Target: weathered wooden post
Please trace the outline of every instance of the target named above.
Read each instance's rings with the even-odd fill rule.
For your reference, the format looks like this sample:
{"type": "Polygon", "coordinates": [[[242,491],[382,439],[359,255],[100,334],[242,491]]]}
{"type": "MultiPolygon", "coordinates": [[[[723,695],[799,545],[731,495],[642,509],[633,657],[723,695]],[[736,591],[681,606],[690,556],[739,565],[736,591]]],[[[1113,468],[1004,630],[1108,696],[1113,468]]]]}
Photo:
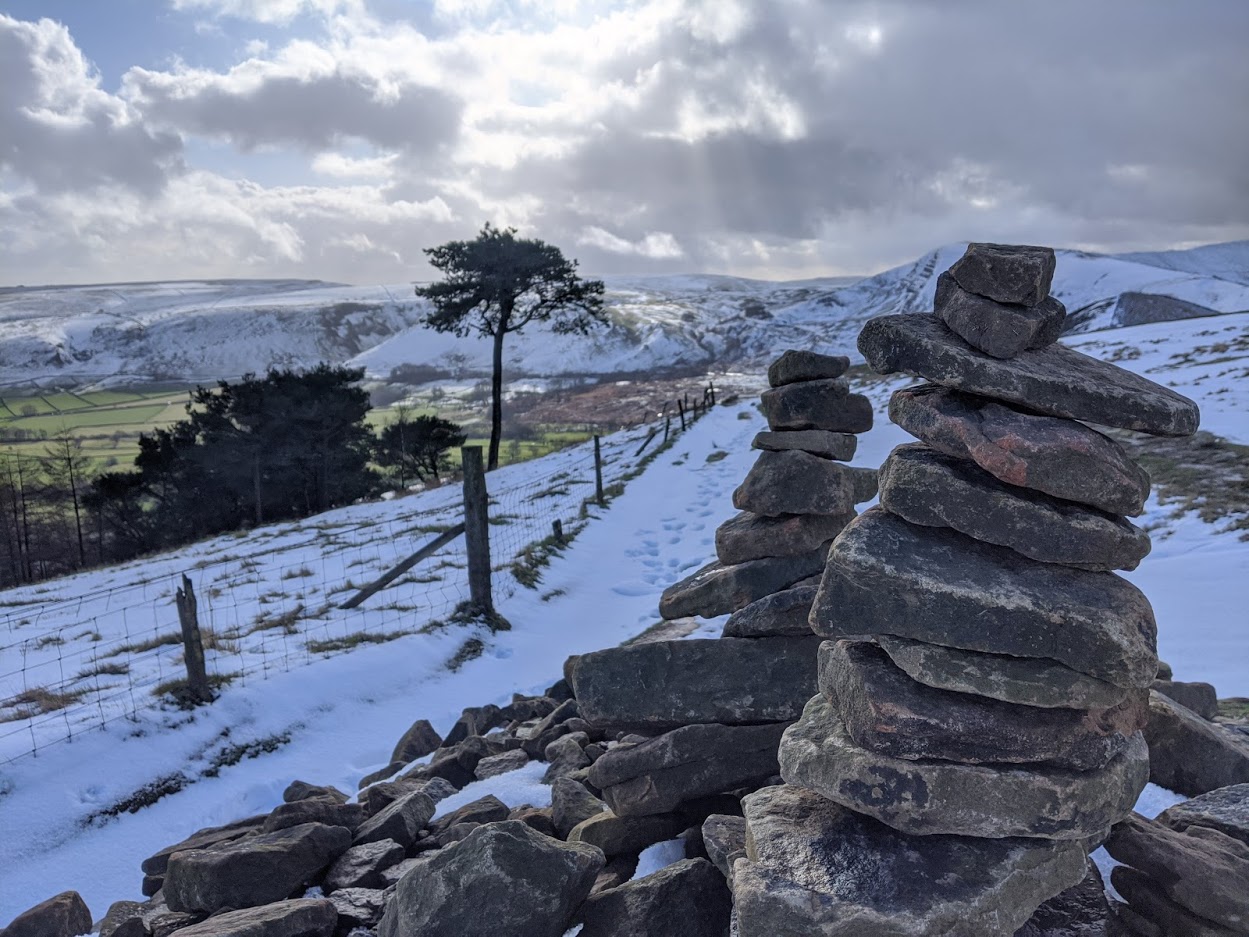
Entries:
{"type": "Polygon", "coordinates": [[[552,534],[554,539],[557,544],[562,545],[565,543],[561,519],[557,518],[552,521],[552,534]]]}
{"type": "Polygon", "coordinates": [[[604,494],[602,470],[602,460],[600,442],[600,437],[595,434],[594,439],[596,502],[600,507],[604,506],[604,494]]]}
{"type": "Polygon", "coordinates": [[[671,417],[669,416],[665,418],[664,431],[664,437],[663,442],[666,444],[669,438],[671,423],[671,417]]]}
{"type": "Polygon", "coordinates": [[[479,614],[493,614],[492,602],[488,512],[488,495],[481,446],[467,446],[461,448],[466,548],[468,561],[468,574],[471,603],[479,614]]]}
{"type": "Polygon", "coordinates": [[[184,648],[184,657],[187,674],[187,698],[194,703],[204,703],[212,701],[212,693],[207,678],[203,646],[197,618],[197,601],[191,580],[184,573],[181,586],[175,593],[175,602],[179,618],[184,648]]]}
{"type": "Polygon", "coordinates": [[[678,398],[677,403],[682,432],[686,429],[686,418],[685,409],[681,399],[678,398]]]}

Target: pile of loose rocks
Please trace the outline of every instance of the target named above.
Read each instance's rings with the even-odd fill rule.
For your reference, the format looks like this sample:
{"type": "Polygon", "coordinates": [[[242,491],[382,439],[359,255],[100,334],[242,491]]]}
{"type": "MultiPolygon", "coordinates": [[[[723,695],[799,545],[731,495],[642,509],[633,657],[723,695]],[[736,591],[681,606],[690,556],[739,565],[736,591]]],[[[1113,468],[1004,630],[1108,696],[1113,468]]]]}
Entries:
{"type": "Polygon", "coordinates": [[[748,850],[734,865],[736,911],[741,937],[821,934],[1013,935],[1046,902],[1075,888],[1097,893],[1086,856],[1132,808],[1149,777],[1148,754],[1141,731],[1148,718],[1148,691],[1157,674],[1154,618],[1144,594],[1111,570],[1134,568],[1149,549],[1148,537],[1122,515],[1142,512],[1150,481],[1117,444],[1078,420],[1175,437],[1195,432],[1199,415],[1192,401],[1133,374],[1055,344],[1064,312],[1048,293],[1056,259],[1049,249],[976,244],[938,282],[936,315],[888,315],[867,322],[858,347],[878,373],[903,371],[934,382],[896,392],[889,407],[892,420],[923,442],[897,448],[880,469],[880,504],[852,521],[834,542],[810,617],[812,629],[827,639],[819,651],[819,691],[780,743],[781,775],[787,783],[744,798],[748,850]]]}
{"type": "Polygon", "coordinates": [[[1221,788],[1167,809],[1154,822],[1135,814],[1116,825],[1105,845],[1111,856],[1121,864],[1111,870],[1111,884],[1127,904],[1117,904],[1118,917],[1132,934],[1147,937],[1178,935],[1185,937],[1232,937],[1249,933],[1249,783],[1221,788]]]}
{"type": "Polygon", "coordinates": [[[851,393],[846,376],[849,358],[790,349],[777,358],[768,369],[769,390],[762,395],[761,404],[769,429],[756,435],[752,446],[762,452],[733,497],[733,505],[742,512],[720,526],[715,537],[717,560],[665,590],[660,602],[660,616],[669,620],[695,616],[710,618],[732,613],[723,631],[724,637],[749,638],[811,634],[807,617],[831,541],[855,515],[854,505],[871,499],[876,493],[876,470],[841,465],[854,457],[858,435],[871,429],[874,410],[865,395],[851,393]]]}

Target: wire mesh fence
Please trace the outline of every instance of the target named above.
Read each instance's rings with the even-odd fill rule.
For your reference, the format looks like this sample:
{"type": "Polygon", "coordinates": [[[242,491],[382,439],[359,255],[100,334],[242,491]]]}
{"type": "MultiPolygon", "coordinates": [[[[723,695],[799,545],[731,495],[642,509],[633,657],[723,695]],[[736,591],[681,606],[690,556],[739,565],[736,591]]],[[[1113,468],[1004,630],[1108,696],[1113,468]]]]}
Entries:
{"type": "MultiPolygon", "coordinates": [[[[440,548],[355,608],[340,607],[363,586],[378,579],[417,549],[463,521],[464,507],[460,485],[449,484],[417,494],[338,510],[299,521],[224,536],[156,557],[0,593],[0,764],[6,764],[83,733],[173,708],[186,677],[175,592],[186,575],[195,591],[208,680],[215,689],[248,685],[366,644],[375,644],[443,626],[469,598],[467,560],[463,536],[440,548]]],[[[540,589],[542,568],[589,520],[598,501],[598,477],[609,500],[669,436],[680,430],[660,421],[603,437],[598,464],[593,440],[530,462],[507,466],[487,475],[491,584],[495,604],[504,603],[521,589],[540,589]]]]}

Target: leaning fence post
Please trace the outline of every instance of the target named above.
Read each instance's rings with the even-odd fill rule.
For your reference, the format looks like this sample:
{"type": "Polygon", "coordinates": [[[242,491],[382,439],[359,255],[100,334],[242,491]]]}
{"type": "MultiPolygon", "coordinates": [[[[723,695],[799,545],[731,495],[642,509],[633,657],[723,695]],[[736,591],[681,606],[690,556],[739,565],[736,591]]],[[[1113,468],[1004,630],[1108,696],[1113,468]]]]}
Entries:
{"type": "Polygon", "coordinates": [[[461,449],[463,476],[463,494],[470,602],[481,615],[494,613],[491,590],[491,570],[489,540],[488,498],[481,446],[466,446],[461,449]]]}
{"type": "Polygon", "coordinates": [[[182,586],[175,592],[175,602],[180,622],[184,649],[184,657],[187,674],[187,696],[192,702],[201,703],[212,701],[212,694],[207,678],[202,640],[197,618],[197,602],[191,580],[184,574],[182,578],[182,586]]]}
{"type": "Polygon", "coordinates": [[[663,441],[665,444],[668,442],[670,431],[671,417],[669,416],[665,418],[664,433],[664,437],[663,441]]]}
{"type": "Polygon", "coordinates": [[[602,460],[600,444],[600,437],[595,434],[594,441],[595,477],[596,495],[596,499],[597,503],[600,507],[604,506],[604,494],[602,468],[602,460]]]}
{"type": "Polygon", "coordinates": [[[678,398],[677,403],[679,416],[680,416],[681,428],[684,432],[686,428],[686,420],[685,409],[681,400],[678,398]]]}

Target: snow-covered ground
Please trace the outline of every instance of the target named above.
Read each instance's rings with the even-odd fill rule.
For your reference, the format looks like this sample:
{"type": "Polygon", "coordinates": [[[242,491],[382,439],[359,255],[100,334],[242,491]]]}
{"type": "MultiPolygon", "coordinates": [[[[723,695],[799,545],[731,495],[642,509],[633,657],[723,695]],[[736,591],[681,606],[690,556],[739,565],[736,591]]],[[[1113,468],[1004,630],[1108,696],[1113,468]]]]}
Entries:
{"type": "MultiPolygon", "coordinates": [[[[360,776],[386,764],[395,739],[418,717],[446,732],[464,706],[507,702],[513,692],[537,693],[558,678],[566,656],[620,643],[655,622],[657,599],[665,587],[712,557],[714,528],[733,514],[730,493],[755,460],[749,441],[763,423],[751,401],[712,410],[595,516],[563,555],[553,558],[536,589],[517,587],[498,603],[513,628],[486,639],[482,655],[451,672],[445,663],[470,633],[456,626],[333,655],[305,655],[267,677],[232,683],[213,705],[188,713],[142,709],[137,727],[123,719],[0,768],[0,921],[64,888],[77,888],[100,915],[111,900],[137,897],[140,861],[158,848],[201,828],[270,809],[294,777],[353,791],[360,776]],[[182,775],[183,788],[130,815],[89,822],[93,816],[155,781],[182,775]],[[214,760],[228,747],[279,741],[274,750],[216,770],[214,760]],[[723,459],[706,461],[713,452],[727,452],[723,459]]],[[[1152,526],[1156,548],[1131,576],[1155,604],[1161,656],[1173,664],[1178,680],[1210,680],[1222,695],[1249,695],[1249,632],[1244,628],[1249,549],[1236,536],[1189,515],[1175,519],[1169,507],[1151,501],[1142,523],[1152,526]]],[[[1249,382],[1241,368],[1218,377],[1242,337],[1245,317],[1151,326],[1116,333],[1116,345],[1089,344],[1085,350],[1159,377],[1196,396],[1221,422],[1217,431],[1241,442],[1249,441],[1243,416],[1249,382]],[[1205,334],[1211,328],[1240,328],[1241,332],[1205,334]]],[[[167,590],[192,556],[211,559],[218,548],[270,565],[275,572],[303,559],[282,558],[284,550],[316,551],[325,518],[196,547],[187,557],[142,564],[167,590]]],[[[388,512],[442,518],[456,496],[447,488],[384,505],[365,505],[329,515],[341,544],[362,538],[386,540],[388,528],[365,526],[388,512]]],[[[878,424],[862,438],[854,464],[876,467],[895,445],[908,440],[883,417],[883,402],[902,379],[872,384],[878,424]]],[[[569,452],[490,475],[492,490],[537,491],[558,481],[569,452]]],[[[457,796],[470,799],[490,791],[512,804],[545,798],[534,767],[457,796]]],[[[98,615],[85,597],[109,575],[124,583],[135,569],[73,577],[50,585],[61,600],[83,594],[82,613],[98,615]]],[[[623,473],[637,438],[611,438],[612,470],[623,473]]],[[[268,587],[282,588],[294,579],[248,585],[257,603],[268,587]]],[[[695,634],[718,635],[722,619],[706,622],[695,634]]],[[[395,611],[424,621],[420,611],[395,611]]]]}

